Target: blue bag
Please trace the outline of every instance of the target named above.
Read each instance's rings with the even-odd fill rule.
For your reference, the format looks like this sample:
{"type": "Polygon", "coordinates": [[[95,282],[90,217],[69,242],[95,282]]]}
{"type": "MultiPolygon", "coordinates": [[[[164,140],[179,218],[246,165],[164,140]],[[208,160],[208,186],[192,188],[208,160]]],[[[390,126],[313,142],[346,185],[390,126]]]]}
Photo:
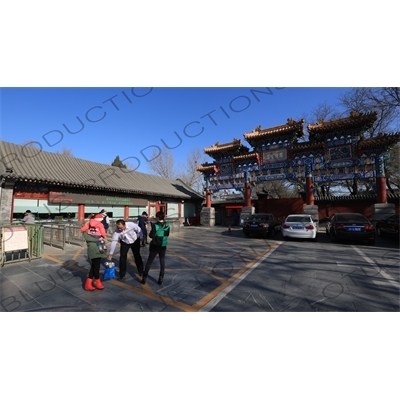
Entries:
{"type": "Polygon", "coordinates": [[[115,266],[114,262],[110,261],[106,261],[104,264],[105,269],[104,272],[103,276],[103,280],[106,280],[116,278],[115,267],[115,266]]]}

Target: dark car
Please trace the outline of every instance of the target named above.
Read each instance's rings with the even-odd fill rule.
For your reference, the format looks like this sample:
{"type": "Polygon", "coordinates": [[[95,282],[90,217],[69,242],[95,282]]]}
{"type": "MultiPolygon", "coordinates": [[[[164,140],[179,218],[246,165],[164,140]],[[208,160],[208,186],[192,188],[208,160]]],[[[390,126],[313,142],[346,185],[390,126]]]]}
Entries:
{"type": "Polygon", "coordinates": [[[248,237],[251,235],[267,236],[268,235],[272,237],[276,235],[274,234],[281,229],[281,225],[280,221],[271,214],[267,213],[257,213],[259,214],[254,214],[247,218],[243,223],[243,232],[246,237],[248,237]]]}
{"type": "Polygon", "coordinates": [[[333,215],[326,225],[326,233],[329,235],[332,242],[339,240],[354,241],[365,241],[372,246],[375,242],[375,227],[364,215],[357,213],[338,213],[333,215]]]}
{"type": "Polygon", "coordinates": [[[400,216],[399,214],[395,214],[384,220],[376,222],[376,229],[378,236],[382,237],[385,236],[390,236],[399,238],[400,237],[399,232],[399,226],[400,216]]]}

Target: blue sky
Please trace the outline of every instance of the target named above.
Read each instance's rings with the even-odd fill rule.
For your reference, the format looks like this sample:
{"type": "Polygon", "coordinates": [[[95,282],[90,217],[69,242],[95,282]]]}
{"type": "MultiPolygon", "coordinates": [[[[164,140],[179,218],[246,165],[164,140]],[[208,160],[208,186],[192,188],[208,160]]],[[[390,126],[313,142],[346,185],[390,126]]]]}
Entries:
{"type": "Polygon", "coordinates": [[[322,102],[337,106],[339,96],[350,88],[248,88],[244,87],[230,88],[142,88],[108,88],[2,88],[1,93],[2,102],[1,129],[1,140],[20,144],[33,140],[45,151],[61,151],[63,147],[70,148],[76,157],[107,164],[111,164],[117,154],[139,172],[149,172],[146,160],[151,159],[153,150],[163,147],[163,143],[172,148],[176,164],[186,159],[186,154],[195,148],[203,149],[217,142],[224,143],[238,137],[246,144],[242,135],[259,125],[266,128],[286,123],[288,118],[298,119],[308,115],[322,102]]]}

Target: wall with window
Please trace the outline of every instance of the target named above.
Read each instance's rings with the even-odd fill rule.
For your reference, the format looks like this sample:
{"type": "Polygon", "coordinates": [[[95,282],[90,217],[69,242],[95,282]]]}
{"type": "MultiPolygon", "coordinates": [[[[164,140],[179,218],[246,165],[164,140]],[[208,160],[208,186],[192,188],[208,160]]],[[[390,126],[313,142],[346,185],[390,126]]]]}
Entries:
{"type": "Polygon", "coordinates": [[[52,219],[56,216],[61,216],[64,218],[69,218],[73,219],[76,218],[78,210],[78,206],[61,204],[49,204],[47,200],[33,199],[14,199],[13,219],[22,219],[26,210],[30,210],[35,216],[37,220],[46,219],[52,219]]]}
{"type": "Polygon", "coordinates": [[[129,207],[129,219],[131,219],[135,220],[138,216],[142,215],[143,212],[148,212],[148,207],[146,206],[144,207],[129,207]]]}
{"type": "Polygon", "coordinates": [[[167,209],[166,216],[170,219],[178,219],[179,215],[179,208],[178,203],[168,203],[167,205],[167,209]]]}

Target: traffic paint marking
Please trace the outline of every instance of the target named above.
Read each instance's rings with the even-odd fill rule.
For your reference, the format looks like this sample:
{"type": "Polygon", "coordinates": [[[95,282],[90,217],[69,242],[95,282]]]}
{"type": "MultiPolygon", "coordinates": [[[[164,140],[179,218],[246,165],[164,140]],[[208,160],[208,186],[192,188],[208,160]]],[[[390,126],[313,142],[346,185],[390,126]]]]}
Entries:
{"type": "MultiPolygon", "coordinates": [[[[61,260],[60,260],[53,256],[49,254],[44,253],[43,255],[42,253],[42,257],[54,262],[58,263],[59,264],[63,264],[66,262],[61,260]]],[[[83,250],[83,248],[81,248],[77,250],[72,258],[72,260],[76,260],[80,255],[80,254],[83,250]]]]}
{"type": "Polygon", "coordinates": [[[194,305],[194,308],[201,312],[208,312],[213,308],[230,292],[240,283],[256,268],[268,257],[277,249],[282,242],[277,242],[272,246],[260,257],[255,262],[251,262],[239,271],[229,279],[223,284],[207,295],[204,298],[194,305]]]}
{"type": "MultiPolygon", "coordinates": [[[[191,305],[176,301],[168,297],[156,294],[152,289],[148,283],[139,288],[126,283],[114,280],[108,280],[109,283],[120,287],[143,296],[157,301],[165,305],[171,306],[187,312],[208,311],[212,309],[217,304],[244,279],[248,276],[248,274],[277,249],[282,242],[276,242],[254,260],[252,260],[243,267],[228,267],[232,270],[239,269],[233,276],[227,279],[217,277],[207,270],[203,268],[195,268],[201,271],[203,271],[212,276],[216,279],[222,282],[220,286],[205,296],[195,304],[191,305]]],[[[44,254],[43,257],[59,264],[64,264],[65,262],[54,257],[48,254],[44,254]]],[[[79,271],[87,272],[86,268],[75,265],[68,265],[68,268],[79,271]]],[[[73,258],[75,260],[79,256],[83,249],[78,249],[73,258]]],[[[129,252],[128,259],[133,263],[132,255],[129,252]]],[[[215,256],[215,253],[209,255],[215,256]]],[[[213,267],[214,270],[219,268],[213,267]]],[[[254,249],[251,249],[257,254],[254,249]]],[[[221,267],[221,270],[226,268],[221,267]]],[[[203,246],[209,248],[211,247],[203,246]]],[[[242,261],[244,261],[242,256],[242,261]]]]}
{"type": "Polygon", "coordinates": [[[400,284],[389,274],[382,270],[378,265],[355,246],[352,246],[355,251],[369,264],[380,274],[393,286],[397,289],[400,290],[400,284]]]}

